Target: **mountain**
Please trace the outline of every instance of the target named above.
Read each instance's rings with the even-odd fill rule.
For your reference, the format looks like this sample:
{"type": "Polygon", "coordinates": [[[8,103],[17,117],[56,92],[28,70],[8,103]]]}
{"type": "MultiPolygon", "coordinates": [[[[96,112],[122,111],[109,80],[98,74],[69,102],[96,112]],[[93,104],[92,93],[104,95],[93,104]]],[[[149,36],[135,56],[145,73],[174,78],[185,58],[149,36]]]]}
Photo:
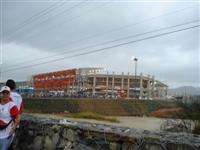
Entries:
{"type": "Polygon", "coordinates": [[[168,91],[168,95],[200,95],[200,87],[185,86],[181,87],[170,89],[168,91]]]}

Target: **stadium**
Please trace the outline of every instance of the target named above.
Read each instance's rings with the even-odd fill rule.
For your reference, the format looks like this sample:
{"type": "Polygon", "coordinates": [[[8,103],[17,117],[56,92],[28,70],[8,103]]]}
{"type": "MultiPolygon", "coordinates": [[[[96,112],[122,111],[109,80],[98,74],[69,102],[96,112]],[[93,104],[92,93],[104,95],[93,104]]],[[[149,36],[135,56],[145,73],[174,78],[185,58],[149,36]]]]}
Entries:
{"type": "Polygon", "coordinates": [[[132,75],[128,73],[127,74],[121,73],[122,74],[108,73],[104,68],[80,68],[76,69],[72,69],[53,72],[45,73],[33,75],[30,83],[35,91],[35,95],[40,96],[53,96],[57,95],[62,96],[88,97],[112,98],[127,98],[148,99],[161,99],[166,97],[167,95],[168,86],[160,81],[155,80],[154,76],[143,76],[143,74],[137,75],[132,75]]]}

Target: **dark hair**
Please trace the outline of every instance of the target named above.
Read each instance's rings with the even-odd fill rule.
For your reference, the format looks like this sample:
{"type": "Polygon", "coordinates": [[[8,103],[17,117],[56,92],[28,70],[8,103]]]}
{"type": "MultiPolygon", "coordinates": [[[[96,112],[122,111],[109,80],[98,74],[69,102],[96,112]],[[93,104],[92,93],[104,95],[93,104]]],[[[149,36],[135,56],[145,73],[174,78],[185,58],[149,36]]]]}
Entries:
{"type": "Polygon", "coordinates": [[[14,80],[10,79],[8,81],[7,79],[6,86],[10,87],[11,91],[12,90],[16,89],[16,84],[14,80]]]}

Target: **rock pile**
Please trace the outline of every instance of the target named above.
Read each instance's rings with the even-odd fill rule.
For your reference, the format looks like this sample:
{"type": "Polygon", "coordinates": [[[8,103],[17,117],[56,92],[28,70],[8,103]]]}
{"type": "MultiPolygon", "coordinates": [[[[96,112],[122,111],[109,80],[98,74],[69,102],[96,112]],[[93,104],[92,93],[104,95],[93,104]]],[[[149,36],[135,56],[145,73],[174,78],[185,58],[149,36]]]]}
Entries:
{"type": "Polygon", "coordinates": [[[162,123],[160,129],[164,131],[173,132],[181,132],[192,133],[192,131],[194,128],[195,127],[195,123],[193,121],[189,120],[173,119],[168,119],[162,123]]]}

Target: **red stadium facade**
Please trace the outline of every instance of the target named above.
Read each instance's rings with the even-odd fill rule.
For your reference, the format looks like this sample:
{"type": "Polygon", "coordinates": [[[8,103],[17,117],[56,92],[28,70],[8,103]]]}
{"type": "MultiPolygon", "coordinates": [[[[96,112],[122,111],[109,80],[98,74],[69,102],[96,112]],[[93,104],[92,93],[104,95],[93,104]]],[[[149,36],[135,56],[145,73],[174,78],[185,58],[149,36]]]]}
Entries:
{"type": "Polygon", "coordinates": [[[33,82],[35,90],[42,91],[46,91],[44,90],[51,91],[65,91],[67,89],[75,82],[76,78],[76,70],[63,70],[65,71],[61,71],[55,72],[47,73],[35,75],[33,77],[33,82]]]}

